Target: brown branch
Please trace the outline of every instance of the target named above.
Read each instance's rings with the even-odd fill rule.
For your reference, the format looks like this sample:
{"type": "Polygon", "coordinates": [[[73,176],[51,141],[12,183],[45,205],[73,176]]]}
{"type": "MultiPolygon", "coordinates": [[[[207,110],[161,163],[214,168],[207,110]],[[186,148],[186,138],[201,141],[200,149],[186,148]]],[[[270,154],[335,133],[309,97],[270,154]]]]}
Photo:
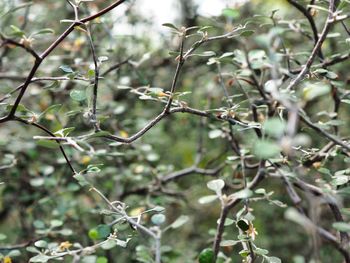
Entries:
{"type": "MultiPolygon", "coordinates": [[[[10,120],[12,120],[24,123],[24,124],[31,125],[43,131],[53,137],[56,137],[55,134],[54,134],[46,128],[41,125],[37,123],[27,121],[23,119],[16,117],[10,120]]],[[[61,142],[60,140],[56,140],[61,151],[69,167],[73,174],[76,174],[76,172],[72,165],[70,161],[61,144],[61,142]]]]}
{"type": "MultiPolygon", "coordinates": [[[[214,263],[216,259],[219,251],[223,233],[224,231],[224,223],[228,214],[230,210],[243,200],[243,199],[239,198],[235,198],[234,195],[228,197],[228,201],[222,209],[221,212],[218,227],[217,225],[216,233],[213,245],[214,254],[215,258],[214,263]]],[[[251,190],[257,187],[260,183],[265,177],[265,165],[266,161],[262,160],[261,162],[260,160],[259,168],[256,175],[250,183],[248,183],[247,188],[251,190]]]]}
{"type": "Polygon", "coordinates": [[[6,117],[0,118],[0,123],[2,123],[13,119],[18,106],[21,101],[23,96],[36,72],[43,61],[62,41],[73,31],[76,26],[83,24],[94,19],[103,15],[121,4],[127,0],[119,0],[102,10],[93,15],[87,17],[73,23],[57,38],[57,40],[52,43],[41,55],[36,58],[34,65],[26,79],[14,104],[10,112],[6,117]]]}
{"type": "Polygon", "coordinates": [[[308,126],[319,133],[323,134],[323,135],[331,141],[340,146],[348,151],[350,151],[350,145],[345,143],[340,139],[338,137],[327,132],[323,129],[321,128],[317,125],[311,122],[308,117],[304,116],[303,114],[299,112],[299,116],[301,120],[302,121],[308,126]]]}
{"type": "MultiPolygon", "coordinates": [[[[308,10],[303,6],[297,2],[293,0],[287,0],[287,1],[302,13],[308,21],[310,25],[311,29],[313,33],[313,36],[314,40],[316,46],[318,41],[319,41],[318,32],[315,22],[312,16],[308,10]]],[[[318,51],[318,55],[322,61],[324,57],[323,56],[321,48],[318,51]]]]}
{"type": "Polygon", "coordinates": [[[329,5],[329,10],[328,8],[329,13],[326,21],[320,36],[309,57],[306,63],[303,67],[301,71],[295,79],[291,81],[286,90],[290,90],[293,89],[296,85],[300,84],[299,83],[308,72],[310,68],[313,63],[316,56],[319,52],[322,46],[322,45],[326,38],[330,30],[331,26],[335,21],[334,17],[334,1],[336,0],[330,0],[329,5]]]}

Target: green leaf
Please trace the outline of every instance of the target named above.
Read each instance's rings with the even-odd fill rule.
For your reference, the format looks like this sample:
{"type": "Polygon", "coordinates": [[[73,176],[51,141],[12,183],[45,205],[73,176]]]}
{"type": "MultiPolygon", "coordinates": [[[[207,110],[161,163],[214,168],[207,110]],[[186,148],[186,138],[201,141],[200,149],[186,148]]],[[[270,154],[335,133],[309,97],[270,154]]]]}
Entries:
{"type": "Polygon", "coordinates": [[[39,248],[47,248],[48,244],[45,240],[39,240],[35,242],[34,245],[39,248]]]}
{"type": "Polygon", "coordinates": [[[344,232],[350,232],[350,224],[343,222],[336,222],[332,224],[332,227],[339,231],[344,232]]]}
{"type": "Polygon", "coordinates": [[[214,263],[214,252],[212,248],[206,248],[200,252],[199,257],[198,259],[199,263],[214,263]]]}
{"type": "Polygon", "coordinates": [[[49,85],[44,87],[44,89],[54,89],[59,88],[60,84],[60,82],[56,80],[56,81],[53,82],[49,85]]]}
{"type": "Polygon", "coordinates": [[[84,101],[87,97],[86,98],[86,94],[85,90],[79,90],[75,89],[70,92],[70,97],[75,101],[84,101]]]}
{"type": "Polygon", "coordinates": [[[68,73],[74,73],[73,69],[69,66],[67,65],[62,65],[58,68],[61,69],[63,72],[68,73]]]}
{"type": "Polygon", "coordinates": [[[32,34],[30,35],[33,36],[44,34],[54,34],[55,32],[53,29],[49,28],[45,28],[40,30],[36,32],[35,32],[32,34]]]}
{"type": "Polygon", "coordinates": [[[21,255],[21,251],[17,249],[13,250],[12,250],[6,255],[12,258],[13,257],[17,257],[21,255]]]}
{"type": "Polygon", "coordinates": [[[247,37],[248,37],[254,34],[256,32],[253,30],[244,30],[246,31],[242,31],[240,34],[240,36],[247,37]]]}
{"type": "Polygon", "coordinates": [[[117,246],[117,242],[115,240],[111,239],[109,240],[108,240],[104,243],[101,245],[101,248],[105,250],[109,250],[116,246],[117,246]]]}
{"type": "Polygon", "coordinates": [[[38,263],[45,263],[47,262],[52,258],[43,254],[39,254],[41,255],[38,255],[34,257],[30,258],[29,262],[38,263]]]}
{"type": "Polygon", "coordinates": [[[242,231],[246,231],[249,230],[249,224],[248,220],[244,219],[239,219],[241,220],[238,220],[236,224],[237,224],[237,228],[238,226],[242,231]]]}
{"type": "Polygon", "coordinates": [[[16,26],[12,25],[10,27],[12,30],[11,35],[17,37],[23,37],[25,34],[21,29],[16,26]]]}
{"type": "Polygon", "coordinates": [[[331,184],[336,187],[337,186],[343,185],[348,183],[349,179],[349,176],[345,175],[340,175],[333,178],[335,179],[332,179],[331,184]]]}
{"type": "Polygon", "coordinates": [[[37,140],[36,143],[39,147],[40,146],[47,148],[53,149],[57,149],[59,148],[59,144],[56,141],[52,140],[37,140]]]}
{"type": "MultiPolygon", "coordinates": [[[[225,226],[229,226],[233,224],[234,222],[235,224],[235,221],[229,218],[226,218],[224,225],[225,226]]],[[[217,224],[220,224],[220,217],[217,221],[217,224]]]]}
{"type": "Polygon", "coordinates": [[[230,8],[225,8],[224,10],[223,8],[222,15],[227,17],[230,18],[234,19],[239,17],[240,15],[240,14],[239,10],[230,8]]]}
{"type": "Polygon", "coordinates": [[[240,243],[240,241],[232,240],[223,240],[225,241],[221,241],[220,246],[222,247],[233,246],[239,243],[240,243]]]}
{"type": "Polygon", "coordinates": [[[57,136],[61,137],[65,137],[69,135],[70,133],[71,132],[75,130],[75,127],[66,127],[68,128],[64,128],[59,130],[53,133],[57,136]]]}
{"type": "Polygon", "coordinates": [[[152,223],[156,225],[160,225],[164,223],[166,219],[165,215],[161,214],[154,214],[151,218],[152,223]]]}
{"type": "Polygon", "coordinates": [[[268,140],[258,140],[253,147],[253,152],[256,156],[257,158],[262,159],[267,159],[272,158],[278,156],[278,155],[281,150],[280,146],[276,143],[272,141],[268,140]]]}
{"type": "Polygon", "coordinates": [[[257,254],[260,255],[266,255],[270,252],[268,250],[259,248],[257,248],[253,251],[257,254]]]}
{"type": "Polygon", "coordinates": [[[237,199],[245,199],[250,197],[250,195],[251,197],[253,193],[250,189],[246,188],[247,189],[243,189],[237,192],[236,192],[233,194],[231,195],[233,196],[237,199]]]}
{"type": "Polygon", "coordinates": [[[311,101],[320,96],[328,94],[330,92],[331,88],[328,84],[322,82],[319,82],[315,83],[308,83],[303,90],[303,99],[307,101],[311,101]]]}
{"type": "Polygon", "coordinates": [[[271,136],[275,138],[280,138],[284,133],[286,126],[285,122],[282,120],[278,118],[271,118],[264,122],[263,127],[263,129],[266,134],[271,136]]]}
{"type": "Polygon", "coordinates": [[[107,131],[99,131],[93,134],[88,136],[86,139],[96,138],[100,137],[104,137],[110,135],[111,135],[111,133],[107,131]]]}
{"type": "Polygon", "coordinates": [[[265,259],[266,259],[268,263],[282,263],[281,259],[280,259],[276,257],[265,257],[265,259]]]}
{"type": "Polygon", "coordinates": [[[205,204],[210,203],[219,198],[218,197],[217,195],[206,195],[208,196],[204,196],[200,198],[199,198],[198,202],[201,204],[205,204]]]}
{"type": "Polygon", "coordinates": [[[108,263],[108,259],[105,257],[98,257],[96,263],[108,263]]]}
{"type": "Polygon", "coordinates": [[[221,179],[214,179],[216,180],[212,180],[207,183],[207,187],[211,190],[215,191],[217,195],[221,195],[221,191],[224,187],[225,186],[225,182],[221,179]]]}
{"type": "Polygon", "coordinates": [[[180,227],[186,223],[187,221],[188,223],[189,218],[190,217],[186,215],[182,215],[176,219],[170,226],[171,228],[175,229],[180,227]]]}
{"type": "Polygon", "coordinates": [[[63,221],[59,220],[51,220],[50,223],[50,227],[53,228],[59,227],[63,225],[63,221]]]}
{"type": "Polygon", "coordinates": [[[43,117],[45,114],[58,112],[62,106],[62,104],[55,104],[50,106],[42,112],[39,116],[39,118],[43,117]]]}
{"type": "Polygon", "coordinates": [[[179,32],[180,32],[180,29],[179,29],[174,25],[170,23],[165,23],[163,24],[162,25],[162,26],[170,28],[175,30],[179,32]]]}
{"type": "Polygon", "coordinates": [[[78,181],[79,185],[83,186],[90,185],[90,184],[86,179],[84,175],[80,173],[76,174],[73,177],[78,181]]]}
{"type": "Polygon", "coordinates": [[[5,234],[1,233],[0,234],[0,241],[5,240],[7,237],[5,234]]]}
{"type": "Polygon", "coordinates": [[[218,129],[214,129],[216,130],[211,130],[209,133],[209,138],[212,139],[218,138],[222,136],[223,134],[222,130],[218,129]]]}
{"type": "Polygon", "coordinates": [[[3,14],[0,15],[0,17],[1,19],[10,14],[14,12],[23,8],[27,8],[25,7],[32,5],[32,1],[29,2],[20,4],[17,6],[13,8],[12,8],[8,11],[3,14]]]}

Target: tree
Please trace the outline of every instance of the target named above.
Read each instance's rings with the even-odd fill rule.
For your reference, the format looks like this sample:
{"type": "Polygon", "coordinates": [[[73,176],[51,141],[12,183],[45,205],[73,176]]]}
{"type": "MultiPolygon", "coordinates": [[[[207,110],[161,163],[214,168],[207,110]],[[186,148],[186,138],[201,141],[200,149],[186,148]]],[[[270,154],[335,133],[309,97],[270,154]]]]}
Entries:
{"type": "Polygon", "coordinates": [[[349,245],[349,156],[350,152],[348,115],[349,93],[347,70],[349,54],[349,1],[271,1],[241,2],[223,9],[219,17],[206,17],[199,13],[195,1],[182,1],[178,11],[181,22],[168,21],[162,25],[170,34],[158,35],[150,30],[151,21],[140,14],[137,1],[68,1],[4,1],[0,3],[0,91],[1,198],[0,256],[3,262],[51,262],[55,260],[66,262],[239,262],[350,262],[349,245]],[[127,34],[117,33],[123,20],[130,26],[127,34]],[[142,30],[147,35],[137,35],[142,30]]]}

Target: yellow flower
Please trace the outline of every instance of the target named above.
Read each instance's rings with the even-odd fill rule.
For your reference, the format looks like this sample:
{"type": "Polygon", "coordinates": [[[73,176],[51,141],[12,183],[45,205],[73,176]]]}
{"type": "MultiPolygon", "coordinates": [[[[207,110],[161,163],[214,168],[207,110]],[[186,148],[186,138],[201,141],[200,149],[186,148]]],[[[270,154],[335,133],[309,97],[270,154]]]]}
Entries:
{"type": "Polygon", "coordinates": [[[255,238],[258,234],[258,233],[254,227],[252,223],[249,223],[249,229],[245,232],[253,239],[251,240],[255,240],[255,238]]]}
{"type": "Polygon", "coordinates": [[[3,263],[12,263],[12,261],[10,257],[9,256],[5,256],[3,260],[3,263]]]}
{"type": "Polygon", "coordinates": [[[61,242],[59,246],[59,250],[62,251],[64,251],[68,249],[72,246],[72,245],[73,244],[68,241],[64,241],[66,242],[61,242]]]}

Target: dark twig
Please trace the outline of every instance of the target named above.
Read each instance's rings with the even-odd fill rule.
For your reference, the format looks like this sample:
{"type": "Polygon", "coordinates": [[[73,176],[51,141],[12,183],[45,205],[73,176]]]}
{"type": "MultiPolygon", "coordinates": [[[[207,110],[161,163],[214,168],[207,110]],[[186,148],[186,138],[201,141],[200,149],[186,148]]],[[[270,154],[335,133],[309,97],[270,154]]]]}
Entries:
{"type": "MultiPolygon", "coordinates": [[[[305,16],[309,23],[312,31],[315,44],[316,46],[317,44],[318,40],[319,42],[318,31],[315,22],[312,16],[308,10],[303,6],[297,2],[293,0],[286,0],[297,9],[305,16]]],[[[324,57],[323,56],[321,48],[318,51],[318,55],[322,61],[324,57]]]]}

